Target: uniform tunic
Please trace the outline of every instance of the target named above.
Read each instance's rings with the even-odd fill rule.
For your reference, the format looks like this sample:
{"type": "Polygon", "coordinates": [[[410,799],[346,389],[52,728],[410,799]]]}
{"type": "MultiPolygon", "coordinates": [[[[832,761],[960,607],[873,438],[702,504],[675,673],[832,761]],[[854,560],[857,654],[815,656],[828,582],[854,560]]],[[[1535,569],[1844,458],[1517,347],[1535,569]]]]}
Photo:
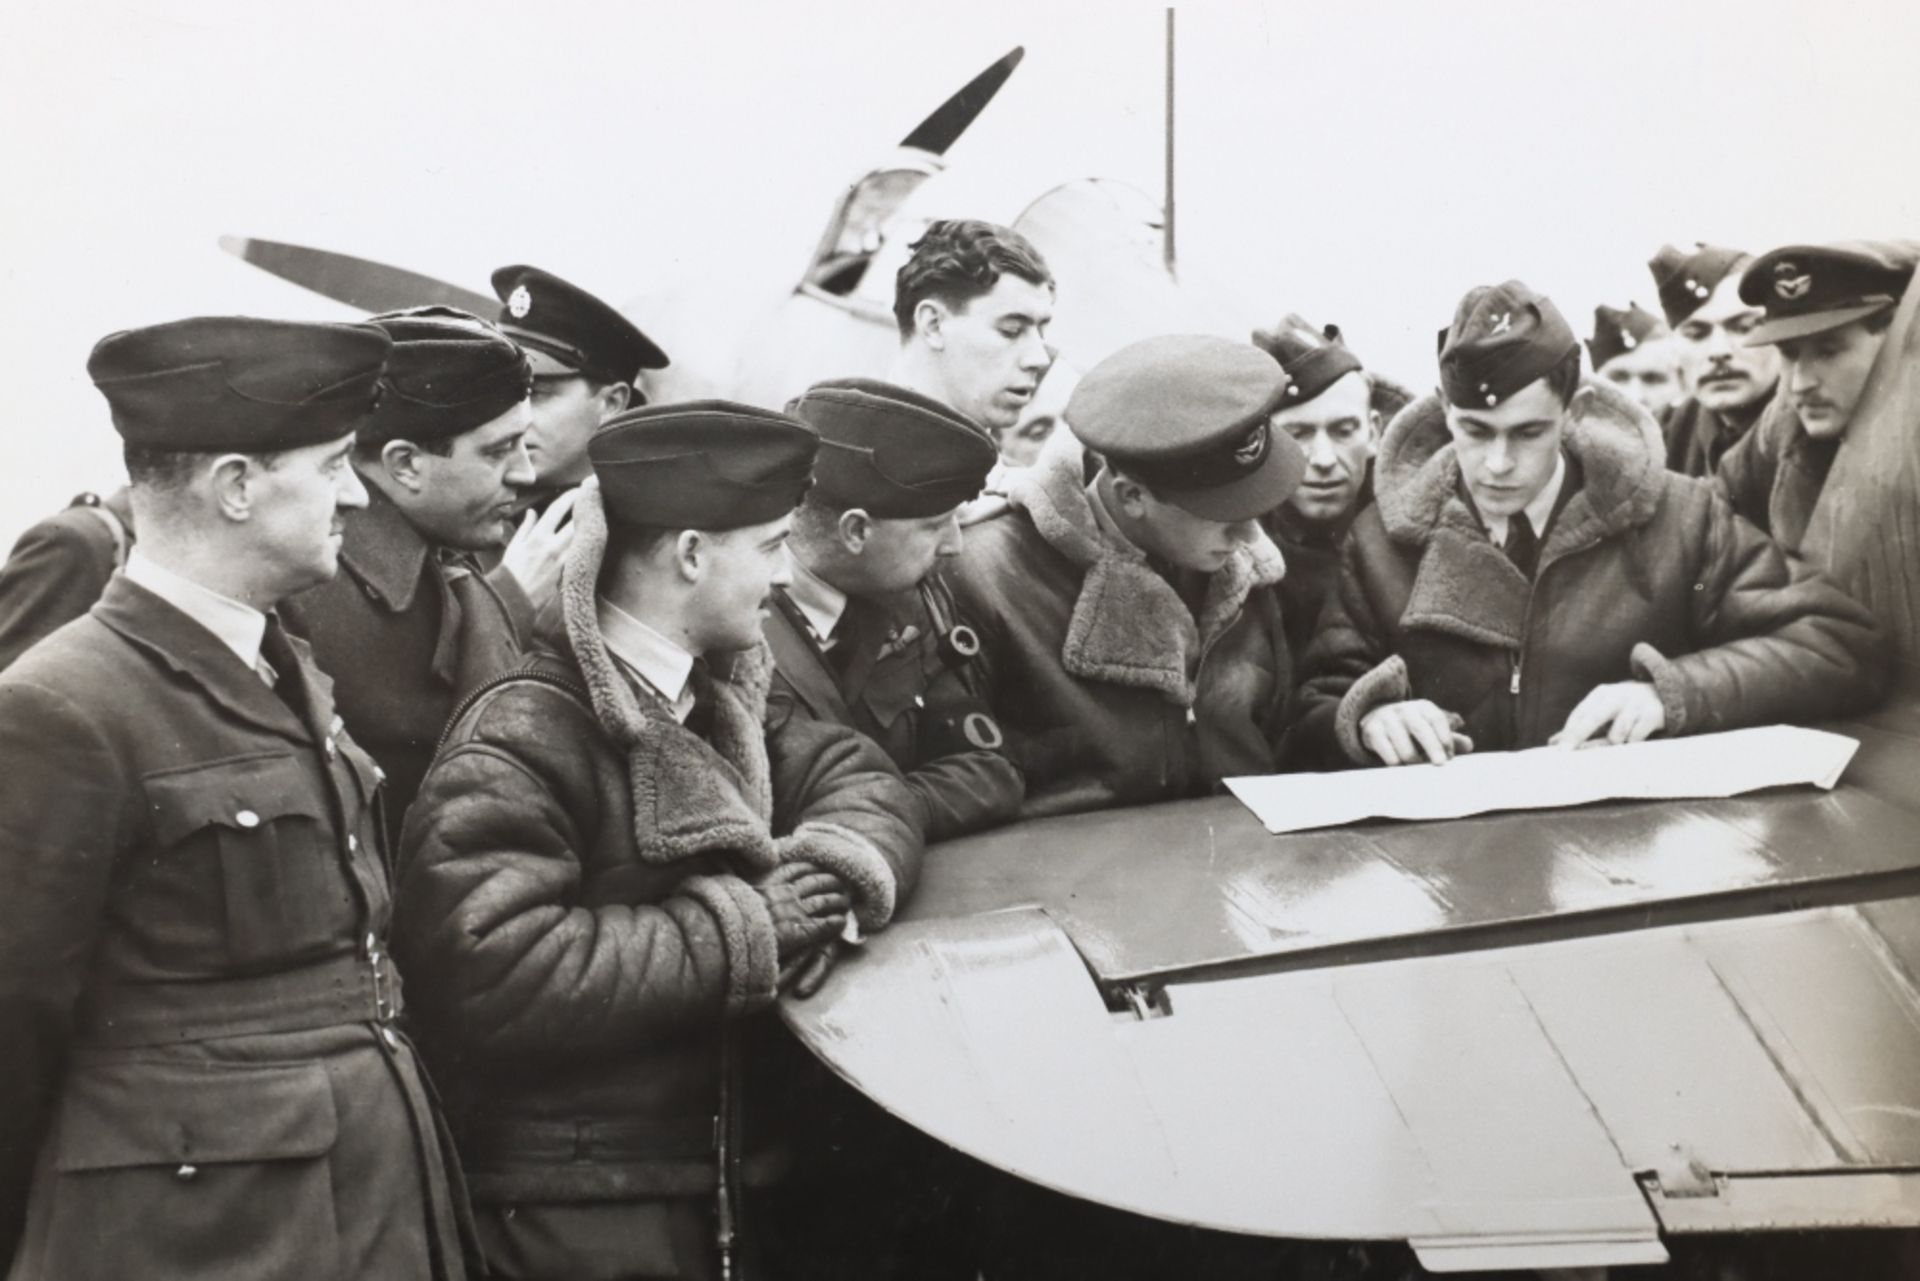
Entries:
{"type": "Polygon", "coordinates": [[[70,621],[85,614],[103,592],[110,577],[125,560],[133,539],[131,511],[125,487],[103,498],[91,493],[80,495],[68,508],[35,524],[21,535],[0,572],[0,671],[4,671],[32,645],[70,621]]]}
{"type": "Polygon", "coordinates": [[[455,1200],[414,1052],[392,1024],[401,993],[383,949],[391,900],[376,808],[377,768],[340,728],[329,683],[295,641],[279,695],[205,625],[123,575],[88,615],[55,633],[0,678],[0,875],[8,887],[0,902],[0,1137],[0,1258],[12,1257],[12,1278],[322,1277],[412,1278],[464,1276],[455,1200]]]}

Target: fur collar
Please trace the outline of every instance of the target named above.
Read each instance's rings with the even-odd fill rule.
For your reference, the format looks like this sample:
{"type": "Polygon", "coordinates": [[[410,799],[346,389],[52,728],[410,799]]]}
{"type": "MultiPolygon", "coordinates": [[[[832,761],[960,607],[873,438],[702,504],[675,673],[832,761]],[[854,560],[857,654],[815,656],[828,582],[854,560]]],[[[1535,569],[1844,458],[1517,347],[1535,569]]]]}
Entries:
{"type": "MultiPolygon", "coordinates": [[[[1422,550],[1418,571],[1400,624],[1453,633],[1481,643],[1519,648],[1532,585],[1488,538],[1460,492],[1460,469],[1438,396],[1430,394],[1410,404],[1388,426],[1375,467],[1376,501],[1386,533],[1397,543],[1422,550]]],[[[1664,448],[1658,426],[1649,414],[1609,386],[1589,382],[1574,395],[1563,447],[1580,463],[1584,481],[1552,524],[1541,547],[1540,573],[1557,560],[1648,522],[1658,507],[1664,483],[1664,448]]]]}
{"type": "Polygon", "coordinates": [[[1286,569],[1280,552],[1262,532],[1257,543],[1244,546],[1210,579],[1197,625],[1192,612],[1136,546],[1108,536],[1100,527],[1086,491],[1085,450],[1069,431],[1055,431],[1033,466],[1008,477],[1006,495],[1011,506],[1024,510],[1045,542],[1085,573],[1062,650],[1063,666],[1073,676],[1156,691],[1175,705],[1191,706],[1195,696],[1194,674],[1201,654],[1238,619],[1251,590],[1280,581],[1286,569]]]}

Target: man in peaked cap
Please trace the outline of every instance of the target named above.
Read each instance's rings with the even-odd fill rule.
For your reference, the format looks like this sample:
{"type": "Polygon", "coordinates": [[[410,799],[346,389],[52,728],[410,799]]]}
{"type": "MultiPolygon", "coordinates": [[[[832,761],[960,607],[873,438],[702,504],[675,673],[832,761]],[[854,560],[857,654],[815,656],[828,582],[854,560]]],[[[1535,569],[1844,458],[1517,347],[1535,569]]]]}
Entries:
{"type": "Polygon", "coordinates": [[[204,317],[115,334],[97,344],[87,365],[121,436],[141,538],[90,613],[62,627],[0,676],[0,876],[0,1038],[0,1260],[16,1278],[266,1276],[464,1277],[459,1218],[425,1085],[408,1042],[393,1029],[401,996],[384,952],[390,902],[373,764],[340,726],[329,681],[274,617],[275,605],[335,573],[342,520],[368,500],[347,455],[375,399],[390,340],[374,327],[204,317]]]}
{"type": "Polygon", "coordinates": [[[287,603],[288,626],[309,641],[322,667],[334,675],[342,713],[389,778],[385,816],[395,837],[449,713],[465,692],[514,663],[531,636],[535,614],[556,588],[559,562],[571,532],[560,527],[572,502],[556,503],[510,545],[514,513],[534,474],[523,443],[530,423],[528,358],[493,325],[449,308],[426,308],[372,319],[393,340],[380,403],[359,429],[352,463],[369,492],[369,504],[347,518],[341,550],[343,573],[287,603]],[[507,546],[505,559],[484,573],[475,554],[507,546]]]}
{"type": "Polygon", "coordinates": [[[1661,319],[1635,305],[1622,310],[1602,305],[1595,308],[1592,334],[1586,344],[1594,377],[1615,384],[1626,396],[1658,418],[1682,397],[1677,341],[1661,319]]]}
{"type": "Polygon", "coordinates": [[[491,283],[502,304],[496,323],[526,352],[533,371],[532,418],[526,449],[536,471],[536,482],[523,493],[523,502],[540,511],[562,493],[580,484],[591,474],[587,454],[588,439],[603,423],[624,410],[647,403],[641,380],[645,370],[667,368],[670,359],[646,334],[614,308],[580,288],[537,267],[516,264],[493,272],[491,283]]]}
{"type": "Polygon", "coordinates": [[[1101,362],[1081,380],[1066,408],[1067,432],[1055,434],[1034,466],[1009,473],[1007,509],[973,527],[951,577],[960,615],[979,634],[981,686],[1028,775],[1023,815],[1058,813],[1204,794],[1230,775],[1273,772],[1292,672],[1278,598],[1264,589],[1280,580],[1284,564],[1258,519],[1288,499],[1306,468],[1299,447],[1270,424],[1288,381],[1271,357],[1249,345],[1214,337],[1170,336],[1135,343],[1101,362]]]}
{"type": "Polygon", "coordinates": [[[452,722],[405,831],[395,943],[465,1162],[484,1251],[498,1277],[716,1277],[733,1253],[742,1189],[764,1185],[779,1163],[757,1129],[742,1150],[740,1087],[772,999],[854,917],[865,930],[880,929],[911,886],[920,848],[913,798],[878,747],[851,730],[802,717],[765,721],[772,661],[760,636],[773,589],[786,577],[785,541],[818,446],[813,431],[795,418],[727,401],[701,401],[627,411],[596,434],[589,449],[600,486],[582,495],[557,615],[526,666],[474,696],[452,722]]]}
{"type": "Polygon", "coordinates": [[[1339,582],[1305,662],[1298,741],[1305,754],[1327,763],[1406,764],[1480,748],[1576,747],[1601,734],[1613,743],[1763,723],[1823,718],[1862,708],[1878,696],[1884,680],[1882,642],[1871,617],[1824,579],[1793,570],[1778,547],[1735,514],[1708,482],[1664,470],[1655,422],[1607,383],[1579,384],[1579,344],[1553,302],[1518,281],[1470,290],[1441,339],[1441,392],[1410,405],[1390,426],[1376,466],[1376,502],[1354,527],[1339,582]]]}
{"type": "Polygon", "coordinates": [[[1266,516],[1263,523],[1285,557],[1287,572],[1279,586],[1290,651],[1303,654],[1338,571],[1341,550],[1355,517],[1372,499],[1372,462],[1383,425],[1412,398],[1405,388],[1367,372],[1333,325],[1319,330],[1292,314],[1271,329],[1254,331],[1252,342],[1277,360],[1289,378],[1281,406],[1272,416],[1272,425],[1292,438],[1305,454],[1307,466],[1301,483],[1288,501],[1266,516]]]}
{"type": "Polygon", "coordinates": [[[1760,319],[1760,311],[1739,296],[1739,277],[1752,255],[1737,250],[1698,243],[1691,253],[1666,245],[1648,263],[1667,322],[1676,335],[1685,397],[1662,420],[1669,468],[1687,475],[1711,477],[1722,455],[1750,430],[1773,393],[1778,374],[1778,362],[1768,349],[1745,346],[1745,339],[1760,319]]]}
{"type": "Polygon", "coordinates": [[[1786,549],[1798,551],[1836,455],[1870,383],[1898,302],[1911,285],[1916,260],[1913,245],[1848,242],[1824,246],[1796,245],[1774,250],[1755,260],[1739,280],[1741,299],[1765,313],[1745,341],[1777,350],[1781,366],[1781,390],[1756,427],[1721,459],[1716,477],[1738,512],[1772,534],[1786,549]]]}

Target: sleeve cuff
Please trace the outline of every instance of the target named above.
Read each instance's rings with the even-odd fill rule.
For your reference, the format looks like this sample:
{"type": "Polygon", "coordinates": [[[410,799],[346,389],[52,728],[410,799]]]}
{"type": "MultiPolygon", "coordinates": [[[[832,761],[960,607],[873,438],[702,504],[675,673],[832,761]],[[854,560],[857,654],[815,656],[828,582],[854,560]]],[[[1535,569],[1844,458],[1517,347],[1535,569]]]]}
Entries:
{"type": "Polygon", "coordinates": [[[1360,737],[1360,721],[1375,707],[1393,702],[1404,701],[1412,697],[1411,684],[1403,658],[1397,654],[1388,657],[1353,683],[1341,698],[1335,716],[1335,734],[1342,752],[1354,763],[1364,765],[1378,763],[1365,746],[1360,737]]]}
{"type": "Polygon", "coordinates": [[[1651,682],[1661,703],[1665,720],[1663,736],[1673,737],[1685,732],[1688,720],[1685,680],[1676,664],[1649,643],[1639,642],[1630,651],[1630,667],[1637,678],[1651,682]]]}
{"type": "Polygon", "coordinates": [[[720,929],[725,947],[728,973],[726,1006],[729,1014],[750,1012],[771,1002],[775,994],[778,971],[777,944],[770,916],[760,893],[742,879],[732,876],[695,876],[682,883],[683,890],[711,913],[720,929]]]}

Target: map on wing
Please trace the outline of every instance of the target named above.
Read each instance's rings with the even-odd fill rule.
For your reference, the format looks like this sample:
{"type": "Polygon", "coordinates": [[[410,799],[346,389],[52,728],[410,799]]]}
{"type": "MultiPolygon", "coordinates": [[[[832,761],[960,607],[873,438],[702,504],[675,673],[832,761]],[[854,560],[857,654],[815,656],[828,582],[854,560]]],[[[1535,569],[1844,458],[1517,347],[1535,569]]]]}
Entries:
{"type": "Polygon", "coordinates": [[[1612,800],[1695,799],[1726,797],[1768,788],[1802,785],[1833,789],[1860,744],[1855,739],[1830,732],[1790,726],[1770,726],[1619,746],[1586,747],[1572,751],[1556,747],[1462,755],[1444,764],[1232,778],[1225,783],[1271,833],[1280,834],[1346,825],[1371,818],[1418,821],[1458,818],[1499,811],[1559,808],[1612,800]]]}

